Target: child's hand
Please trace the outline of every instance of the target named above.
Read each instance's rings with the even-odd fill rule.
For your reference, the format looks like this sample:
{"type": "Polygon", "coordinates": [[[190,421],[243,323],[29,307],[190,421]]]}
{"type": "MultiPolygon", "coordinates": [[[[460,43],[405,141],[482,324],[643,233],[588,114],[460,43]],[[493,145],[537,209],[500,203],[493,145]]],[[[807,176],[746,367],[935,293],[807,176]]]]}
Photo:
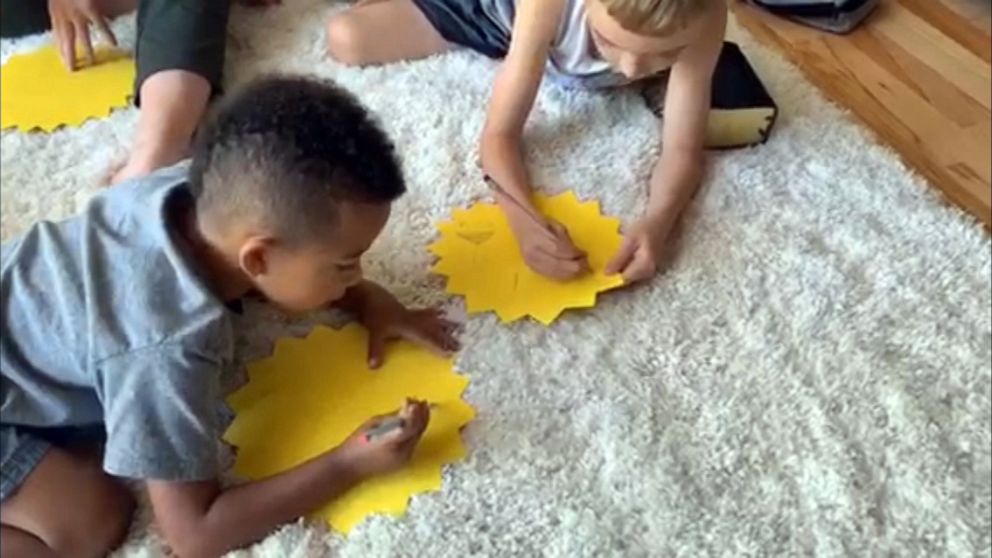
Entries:
{"type": "Polygon", "coordinates": [[[666,241],[670,227],[665,224],[646,216],[633,225],[625,235],[623,243],[615,256],[608,264],[605,271],[608,275],[618,273],[622,273],[625,283],[634,283],[651,278],[656,274],[661,263],[667,245],[666,241]]]}
{"type": "Polygon", "coordinates": [[[457,326],[444,318],[442,312],[434,308],[412,310],[408,309],[381,287],[369,285],[364,297],[362,307],[359,312],[361,323],[369,330],[369,366],[374,369],[381,365],[387,342],[397,339],[404,339],[424,347],[442,356],[449,356],[461,347],[453,333],[457,326]]]}
{"type": "Polygon", "coordinates": [[[87,64],[92,65],[95,61],[92,41],[90,33],[90,25],[94,26],[110,45],[117,47],[117,40],[109,26],[106,18],[100,13],[94,0],[47,0],[53,35],[64,63],[71,70],[77,70],[75,46],[77,41],[82,44],[85,52],[87,64]]]}
{"type": "Polygon", "coordinates": [[[386,343],[395,339],[404,339],[423,346],[443,356],[449,356],[461,348],[454,335],[456,324],[445,319],[440,311],[435,309],[408,310],[393,296],[380,286],[370,281],[363,281],[349,289],[342,298],[335,302],[334,306],[354,314],[369,332],[369,366],[374,369],[381,365],[386,343]]]}
{"type": "Polygon", "coordinates": [[[407,463],[412,455],[429,422],[430,414],[429,406],[426,402],[407,399],[406,403],[397,415],[388,415],[376,417],[366,422],[336,450],[349,467],[362,479],[395,471],[407,463]],[[403,420],[403,426],[370,440],[365,437],[367,432],[384,421],[397,416],[403,420]]]}
{"type": "Polygon", "coordinates": [[[424,347],[442,356],[449,356],[460,349],[460,345],[453,333],[457,326],[452,322],[444,318],[441,311],[433,308],[410,310],[397,303],[379,310],[363,317],[363,323],[369,331],[369,366],[374,369],[381,365],[387,342],[397,339],[404,339],[424,347]]]}
{"type": "Polygon", "coordinates": [[[564,226],[557,222],[546,218],[540,223],[520,209],[513,207],[505,207],[504,211],[520,247],[525,263],[538,274],[560,281],[565,281],[582,276],[589,271],[586,255],[574,245],[564,226]]]}

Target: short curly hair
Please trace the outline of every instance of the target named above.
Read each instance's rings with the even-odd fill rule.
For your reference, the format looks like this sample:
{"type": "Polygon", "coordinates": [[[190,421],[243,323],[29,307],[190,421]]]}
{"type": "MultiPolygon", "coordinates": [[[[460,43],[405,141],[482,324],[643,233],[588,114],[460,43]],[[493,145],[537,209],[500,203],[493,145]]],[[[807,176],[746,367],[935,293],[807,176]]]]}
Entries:
{"type": "Polygon", "coordinates": [[[287,241],[306,241],[327,230],[337,219],[337,205],[343,202],[383,204],[391,202],[404,193],[405,185],[394,146],[376,120],[352,94],[329,81],[299,76],[270,76],[249,84],[225,101],[198,136],[190,170],[189,187],[196,200],[197,213],[222,226],[240,220],[251,220],[287,241]]]}
{"type": "Polygon", "coordinates": [[[726,0],[598,0],[606,9],[607,13],[619,23],[621,27],[633,33],[649,36],[664,36],[686,27],[693,19],[719,3],[725,3],[726,0]]]}

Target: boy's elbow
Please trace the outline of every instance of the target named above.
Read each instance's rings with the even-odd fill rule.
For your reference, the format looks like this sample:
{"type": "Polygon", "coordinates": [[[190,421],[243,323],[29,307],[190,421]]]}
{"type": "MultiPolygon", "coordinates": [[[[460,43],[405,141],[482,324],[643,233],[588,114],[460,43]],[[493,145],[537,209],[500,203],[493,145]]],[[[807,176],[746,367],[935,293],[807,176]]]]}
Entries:
{"type": "Polygon", "coordinates": [[[216,538],[211,537],[204,533],[193,532],[178,534],[167,534],[166,537],[168,543],[174,554],[179,558],[215,558],[222,555],[230,549],[218,545],[216,538]]]}
{"type": "Polygon", "coordinates": [[[182,522],[169,521],[160,521],[160,528],[163,536],[175,555],[180,558],[214,558],[222,555],[227,551],[232,550],[232,546],[225,534],[211,525],[208,516],[191,517],[182,522]]]}
{"type": "Polygon", "coordinates": [[[480,149],[483,157],[485,158],[487,153],[495,151],[502,152],[519,149],[521,139],[520,134],[516,132],[487,125],[484,129],[480,137],[480,149]]]}

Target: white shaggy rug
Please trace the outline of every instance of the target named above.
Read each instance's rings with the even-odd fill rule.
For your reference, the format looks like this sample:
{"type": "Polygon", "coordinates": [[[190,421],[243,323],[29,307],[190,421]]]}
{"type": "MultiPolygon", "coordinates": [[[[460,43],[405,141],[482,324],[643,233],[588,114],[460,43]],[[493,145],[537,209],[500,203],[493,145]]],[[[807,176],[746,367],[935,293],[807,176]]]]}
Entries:
{"type": "MultiPolygon", "coordinates": [[[[465,433],[470,459],[447,470],[443,491],[414,498],[404,519],[372,518],[344,538],[303,522],[285,527],[240,556],[559,556],[990,556],[990,360],[992,356],[992,261],[989,237],[960,213],[943,205],[888,151],[850,123],[790,66],[735,28],[730,35],[740,42],[781,106],[782,116],[770,143],[754,150],[713,155],[710,174],[689,212],[678,256],[669,271],[645,288],[608,295],[594,311],[569,314],[548,330],[530,321],[505,327],[491,314],[468,319],[457,367],[472,378],[467,397],[479,413],[465,433]]],[[[232,86],[266,71],[303,71],[333,77],[377,111],[403,154],[410,188],[371,258],[370,273],[409,302],[445,304],[457,312],[462,302],[447,299],[440,280],[427,275],[433,222],[486,194],[475,172],[476,145],[495,64],[467,52],[369,70],[345,69],[324,60],[322,22],[338,6],[312,0],[297,0],[267,11],[234,10],[226,78],[232,86]]],[[[529,131],[529,154],[539,182],[551,190],[573,188],[629,222],[644,204],[646,179],[656,154],[654,120],[635,94],[579,94],[548,88],[542,92],[529,131]]],[[[36,219],[62,217],[74,211],[93,192],[100,172],[127,144],[136,120],[135,110],[123,110],[104,120],[49,135],[2,134],[3,235],[13,235],[36,219]]],[[[149,528],[146,508],[122,555],[155,557],[165,551],[149,528]]],[[[256,309],[248,315],[268,325],[245,337],[246,356],[264,354],[269,338],[283,328],[271,313],[256,309]]],[[[42,41],[3,42],[3,57],[42,41]]],[[[133,38],[133,17],[115,24],[123,39],[133,38]]]]}

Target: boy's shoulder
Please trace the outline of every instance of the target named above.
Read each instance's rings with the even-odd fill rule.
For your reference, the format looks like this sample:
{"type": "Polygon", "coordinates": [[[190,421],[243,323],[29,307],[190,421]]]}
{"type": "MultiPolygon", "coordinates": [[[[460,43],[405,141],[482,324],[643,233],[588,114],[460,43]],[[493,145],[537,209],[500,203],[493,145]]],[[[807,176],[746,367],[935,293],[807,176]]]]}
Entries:
{"type": "MultiPolygon", "coordinates": [[[[228,309],[214,295],[202,279],[189,252],[178,242],[170,216],[170,205],[191,195],[186,187],[187,165],[179,165],[118,185],[93,197],[81,214],[62,222],[36,224],[24,236],[4,245],[2,277],[8,294],[3,317],[12,326],[24,325],[23,331],[64,340],[67,352],[86,356],[90,363],[161,344],[186,343],[198,352],[228,354],[231,350],[228,309]],[[32,326],[33,316],[49,316],[41,328],[32,326]],[[46,292],[59,292],[57,298],[40,293],[33,285],[46,285],[46,292]]],[[[16,336],[27,344],[27,333],[16,336]]]]}
{"type": "Polygon", "coordinates": [[[148,224],[144,219],[152,218],[156,220],[161,217],[161,211],[170,196],[184,189],[189,177],[189,161],[183,161],[173,166],[161,169],[151,174],[131,179],[106,189],[94,196],[88,203],[80,217],[91,218],[96,214],[109,224],[119,226],[130,226],[148,224]]]}
{"type": "MultiPolygon", "coordinates": [[[[90,263],[94,274],[107,273],[116,276],[110,283],[118,288],[130,288],[133,297],[119,297],[105,289],[103,295],[118,314],[136,324],[121,347],[127,351],[143,352],[156,346],[182,345],[188,350],[208,354],[229,352],[231,345],[225,330],[229,327],[229,313],[223,302],[217,299],[203,279],[191,252],[185,248],[176,231],[176,208],[194,203],[188,188],[188,166],[185,162],[117,186],[91,201],[88,218],[96,250],[105,252],[106,257],[90,263]],[[97,230],[103,227],[108,229],[102,234],[97,230]]],[[[93,288],[90,292],[99,293],[101,289],[93,288]]]]}

